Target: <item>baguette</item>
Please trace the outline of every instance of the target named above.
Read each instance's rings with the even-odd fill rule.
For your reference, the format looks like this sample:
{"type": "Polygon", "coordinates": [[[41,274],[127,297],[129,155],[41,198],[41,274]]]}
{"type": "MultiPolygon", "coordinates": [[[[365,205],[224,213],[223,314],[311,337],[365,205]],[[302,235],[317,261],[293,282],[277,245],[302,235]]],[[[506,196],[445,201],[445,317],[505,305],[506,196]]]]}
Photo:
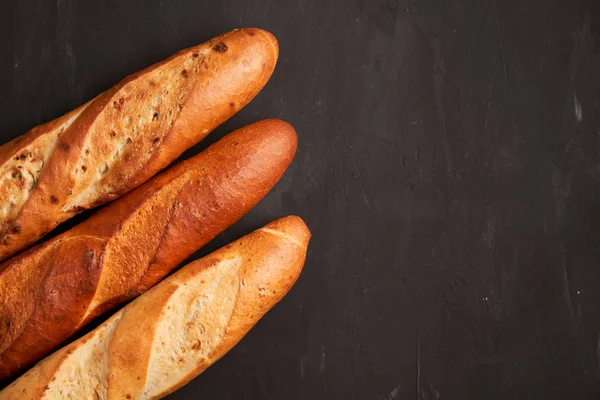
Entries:
{"type": "Polygon", "coordinates": [[[209,255],[188,265],[122,309],[93,331],[45,359],[1,392],[0,399],[158,399],[178,389],[200,374],[237,344],[259,319],[287,293],[297,279],[303,267],[310,233],[299,217],[288,217],[276,221],[209,255]]]}
{"type": "Polygon", "coordinates": [[[59,346],[70,336],[97,316],[142,293],[160,280],[180,263],[252,208],[275,184],[292,160],[297,144],[296,134],[290,124],[277,120],[264,120],[231,133],[198,155],[167,170],[117,201],[112,203],[69,231],[22,253],[0,265],[0,376],[4,378],[37,361],[59,346]]]}
{"type": "Polygon", "coordinates": [[[269,32],[248,28],[230,32],[203,44],[184,50],[165,60],[131,76],[86,104],[58,119],[40,126],[0,147],[0,262],[32,244],[65,220],[86,209],[93,208],[119,197],[138,186],[161,170],[245,105],[262,89],[273,71],[278,55],[277,41],[269,32]]]}

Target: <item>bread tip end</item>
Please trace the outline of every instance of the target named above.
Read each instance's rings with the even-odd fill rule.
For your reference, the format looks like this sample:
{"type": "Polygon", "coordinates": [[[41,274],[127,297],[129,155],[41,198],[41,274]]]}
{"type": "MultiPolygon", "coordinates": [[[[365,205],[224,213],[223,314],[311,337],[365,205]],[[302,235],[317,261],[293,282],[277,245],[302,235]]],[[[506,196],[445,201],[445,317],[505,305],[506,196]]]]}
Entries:
{"type": "Polygon", "coordinates": [[[246,27],[235,30],[238,32],[250,36],[253,41],[262,42],[270,46],[276,59],[279,53],[279,46],[278,41],[275,35],[268,31],[260,28],[252,27],[246,27]]]}
{"type": "Polygon", "coordinates": [[[241,28],[238,30],[248,35],[253,37],[256,36],[261,36],[266,39],[273,42],[277,43],[277,40],[274,34],[271,33],[271,32],[261,28],[255,27],[243,27],[245,28],[241,28]]]}
{"type": "Polygon", "coordinates": [[[311,233],[309,228],[301,217],[294,215],[290,215],[276,220],[268,224],[265,228],[278,231],[288,237],[293,239],[293,241],[299,244],[303,247],[306,247],[311,237],[311,233]]]}
{"type": "Polygon", "coordinates": [[[256,122],[255,126],[267,134],[277,139],[278,145],[277,147],[285,152],[290,154],[291,158],[295,154],[298,144],[298,137],[296,131],[292,125],[280,119],[267,119],[256,122]]]}

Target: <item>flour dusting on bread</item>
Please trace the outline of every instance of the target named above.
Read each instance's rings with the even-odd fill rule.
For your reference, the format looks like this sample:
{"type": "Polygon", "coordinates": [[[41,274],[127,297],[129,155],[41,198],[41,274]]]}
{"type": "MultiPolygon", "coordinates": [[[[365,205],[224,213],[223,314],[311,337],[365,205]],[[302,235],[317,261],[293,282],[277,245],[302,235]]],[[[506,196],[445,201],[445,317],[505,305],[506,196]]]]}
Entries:
{"type": "Polygon", "coordinates": [[[151,395],[165,391],[172,387],[203,364],[208,367],[211,352],[222,340],[226,327],[233,312],[240,287],[238,272],[241,265],[241,259],[236,257],[217,262],[191,279],[179,282],[179,287],[161,312],[160,322],[156,330],[151,355],[143,398],[147,398],[151,395]]]}
{"type": "MultiPolygon", "coordinates": [[[[11,226],[13,221],[29,198],[31,191],[35,188],[42,172],[54,150],[57,142],[63,132],[70,127],[73,122],[85,108],[83,107],[61,124],[34,139],[30,144],[20,149],[0,167],[0,236],[12,233],[7,231],[11,230],[15,233],[19,233],[20,226],[11,226]]],[[[9,240],[6,236],[3,240],[9,240]]]]}
{"type": "Polygon", "coordinates": [[[64,207],[64,212],[93,207],[96,200],[104,195],[121,191],[123,187],[113,187],[105,183],[117,174],[122,177],[119,183],[124,184],[142,168],[153,154],[161,148],[161,143],[178,116],[197,79],[202,58],[197,51],[190,50],[174,58],[158,68],[151,70],[127,83],[114,94],[89,128],[85,144],[81,150],[80,158],[72,173],[78,177],[72,192],[77,193],[64,207]]]}
{"type": "Polygon", "coordinates": [[[85,345],[73,346],[73,349],[65,349],[65,359],[55,373],[53,379],[47,387],[43,399],[67,399],[71,400],[84,399],[93,399],[98,400],[107,398],[107,388],[109,357],[108,346],[122,313],[120,311],[108,321],[99,327],[84,339],[85,345]]]}

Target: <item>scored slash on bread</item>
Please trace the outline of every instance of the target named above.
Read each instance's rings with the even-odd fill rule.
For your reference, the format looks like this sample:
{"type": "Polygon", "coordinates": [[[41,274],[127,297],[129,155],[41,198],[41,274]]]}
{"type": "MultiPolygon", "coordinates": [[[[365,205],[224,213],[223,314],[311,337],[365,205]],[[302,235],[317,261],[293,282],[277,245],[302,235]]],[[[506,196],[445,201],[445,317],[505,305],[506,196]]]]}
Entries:
{"type": "Polygon", "coordinates": [[[185,267],[135,300],[87,335],[46,358],[0,393],[0,399],[158,399],[179,388],[201,373],[237,344],[262,316],[286,294],[298,278],[304,263],[310,232],[299,217],[287,217],[276,221],[185,267]]]}
{"type": "Polygon", "coordinates": [[[235,131],[214,144],[202,153],[174,166],[120,199],[110,204],[71,230],[24,252],[0,264],[0,377],[7,377],[47,355],[93,318],[142,293],[160,280],[194,252],[245,214],[274,186],[290,163],[297,147],[297,136],[291,125],[279,120],[264,120],[235,131]]]}
{"type": "Polygon", "coordinates": [[[86,104],[58,119],[34,128],[24,135],[0,147],[0,261],[29,246],[64,221],[83,210],[93,208],[119,197],[146,181],[248,103],[264,86],[273,72],[278,55],[277,41],[271,34],[260,29],[246,28],[227,33],[203,44],[181,51],[168,59],[130,76],[86,104]]]}

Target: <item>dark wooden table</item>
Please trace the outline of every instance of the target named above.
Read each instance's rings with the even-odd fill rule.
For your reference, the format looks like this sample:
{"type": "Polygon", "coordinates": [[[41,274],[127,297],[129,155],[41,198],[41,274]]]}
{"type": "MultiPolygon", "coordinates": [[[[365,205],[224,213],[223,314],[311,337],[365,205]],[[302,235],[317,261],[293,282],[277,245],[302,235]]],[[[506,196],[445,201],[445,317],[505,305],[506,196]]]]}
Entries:
{"type": "Polygon", "coordinates": [[[127,75],[179,50],[236,27],[255,26],[270,30],[280,39],[281,55],[275,74],[265,90],[244,110],[186,155],[193,154],[233,129],[266,117],[279,117],[295,125],[300,137],[299,152],[284,178],[258,207],[204,250],[203,255],[277,217],[293,213],[306,219],[314,234],[305,270],[296,287],[232,352],[170,399],[600,399],[600,61],[600,0],[409,0],[105,1],[3,1],[0,16],[0,140],[4,142],[83,103],[127,75]]]}

